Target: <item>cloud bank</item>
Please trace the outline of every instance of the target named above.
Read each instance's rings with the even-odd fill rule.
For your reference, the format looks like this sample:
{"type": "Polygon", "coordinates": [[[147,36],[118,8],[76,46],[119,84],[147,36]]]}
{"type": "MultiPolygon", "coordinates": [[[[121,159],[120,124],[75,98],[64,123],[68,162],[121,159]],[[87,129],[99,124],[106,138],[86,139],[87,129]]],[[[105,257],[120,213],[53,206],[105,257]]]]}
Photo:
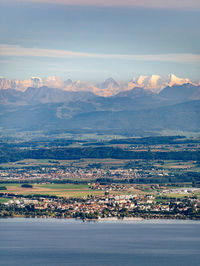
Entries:
{"type": "Polygon", "coordinates": [[[132,7],[153,8],[169,9],[200,10],[200,1],[198,0],[146,0],[0,0],[0,4],[2,2],[6,3],[10,2],[11,3],[21,2],[28,3],[39,3],[54,4],[82,6],[105,6],[120,7],[125,6],[132,7]]]}
{"type": "Polygon", "coordinates": [[[173,53],[167,54],[146,54],[148,55],[142,54],[138,55],[128,54],[111,54],[91,53],[77,52],[73,51],[63,50],[48,49],[32,48],[28,48],[22,47],[18,45],[14,45],[0,44],[0,56],[3,57],[7,56],[28,57],[38,57],[61,58],[71,58],[75,57],[80,58],[88,58],[111,59],[141,61],[155,61],[178,62],[200,62],[200,54],[184,53],[177,54],[177,53],[171,54],[173,53]]]}

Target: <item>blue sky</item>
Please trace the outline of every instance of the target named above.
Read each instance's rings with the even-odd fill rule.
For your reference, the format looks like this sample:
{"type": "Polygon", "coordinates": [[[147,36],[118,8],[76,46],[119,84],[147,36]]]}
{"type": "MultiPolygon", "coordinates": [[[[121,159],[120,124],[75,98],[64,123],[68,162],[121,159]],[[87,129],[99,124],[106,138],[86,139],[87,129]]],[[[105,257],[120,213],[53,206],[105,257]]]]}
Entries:
{"type": "Polygon", "coordinates": [[[180,0],[168,1],[168,5],[159,5],[167,1],[159,0],[133,0],[115,1],[111,0],[105,1],[76,0],[72,1],[64,0],[32,0],[0,0],[0,75],[9,78],[15,78],[24,79],[31,76],[39,76],[43,77],[55,75],[63,79],[69,79],[91,81],[97,82],[111,76],[119,80],[128,80],[141,74],[149,75],[154,74],[166,75],[174,72],[177,76],[188,77],[195,81],[200,79],[200,4],[195,0],[188,1],[182,0],[182,6],[180,0]]]}

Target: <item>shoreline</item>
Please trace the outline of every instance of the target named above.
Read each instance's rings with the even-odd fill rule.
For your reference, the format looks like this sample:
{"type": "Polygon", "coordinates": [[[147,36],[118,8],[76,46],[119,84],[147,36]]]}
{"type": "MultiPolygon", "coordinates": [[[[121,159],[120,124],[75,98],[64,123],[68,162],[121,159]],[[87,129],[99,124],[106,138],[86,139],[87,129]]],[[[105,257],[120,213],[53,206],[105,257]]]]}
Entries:
{"type": "Polygon", "coordinates": [[[101,218],[97,219],[97,223],[99,221],[140,221],[145,220],[144,218],[140,217],[126,217],[122,218],[112,217],[108,217],[104,218],[101,218]]]}
{"type": "Polygon", "coordinates": [[[37,221],[40,220],[45,221],[49,220],[60,221],[66,221],[66,222],[70,221],[86,223],[102,223],[107,222],[112,223],[112,222],[116,223],[117,222],[123,223],[130,222],[144,222],[146,223],[150,222],[157,223],[164,223],[169,222],[173,223],[173,222],[177,223],[178,222],[182,223],[185,222],[200,223],[200,220],[198,219],[178,219],[158,218],[147,218],[147,219],[140,217],[123,217],[125,218],[110,217],[95,219],[86,219],[74,218],[68,217],[70,218],[46,217],[29,217],[19,216],[15,216],[13,217],[0,217],[0,224],[1,222],[1,221],[10,220],[33,220],[37,221]]]}

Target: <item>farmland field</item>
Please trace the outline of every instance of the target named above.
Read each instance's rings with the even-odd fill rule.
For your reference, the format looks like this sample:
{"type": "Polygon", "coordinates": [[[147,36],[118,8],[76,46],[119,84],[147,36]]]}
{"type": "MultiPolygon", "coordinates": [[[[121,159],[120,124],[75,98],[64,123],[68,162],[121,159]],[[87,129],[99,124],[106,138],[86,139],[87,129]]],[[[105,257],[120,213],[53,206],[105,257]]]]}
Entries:
{"type": "Polygon", "coordinates": [[[33,194],[50,195],[59,196],[68,198],[69,197],[82,197],[90,195],[100,195],[104,194],[104,191],[93,190],[88,187],[90,186],[83,184],[77,184],[79,185],[71,184],[33,184],[33,188],[25,188],[21,187],[21,184],[13,183],[15,184],[3,184],[1,185],[6,186],[7,190],[3,190],[0,192],[7,193],[13,193],[25,195],[33,194]]]}
{"type": "Polygon", "coordinates": [[[73,160],[69,160],[41,159],[25,159],[19,161],[0,164],[0,167],[4,169],[11,168],[19,168],[38,167],[51,167],[59,165],[59,166],[63,166],[68,167],[74,165],[72,166],[79,167],[85,167],[89,164],[101,163],[103,167],[118,166],[122,166],[130,160],[120,159],[85,159],[73,160]]]}

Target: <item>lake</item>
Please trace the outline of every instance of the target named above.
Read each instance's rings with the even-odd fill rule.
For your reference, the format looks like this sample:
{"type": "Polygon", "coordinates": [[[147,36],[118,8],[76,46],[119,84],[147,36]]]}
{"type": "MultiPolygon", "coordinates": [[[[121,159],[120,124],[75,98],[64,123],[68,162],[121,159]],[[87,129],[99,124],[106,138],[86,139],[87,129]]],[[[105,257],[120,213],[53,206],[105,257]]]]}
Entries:
{"type": "Polygon", "coordinates": [[[122,265],[129,265],[152,266],[150,265],[167,266],[194,266],[199,265],[200,261],[200,222],[190,221],[175,221],[159,220],[137,221],[122,222],[118,221],[106,222],[85,222],[68,219],[40,219],[10,218],[0,220],[0,265],[18,265],[22,266],[39,265],[62,265],[79,266],[83,265],[87,266],[122,265]]]}

